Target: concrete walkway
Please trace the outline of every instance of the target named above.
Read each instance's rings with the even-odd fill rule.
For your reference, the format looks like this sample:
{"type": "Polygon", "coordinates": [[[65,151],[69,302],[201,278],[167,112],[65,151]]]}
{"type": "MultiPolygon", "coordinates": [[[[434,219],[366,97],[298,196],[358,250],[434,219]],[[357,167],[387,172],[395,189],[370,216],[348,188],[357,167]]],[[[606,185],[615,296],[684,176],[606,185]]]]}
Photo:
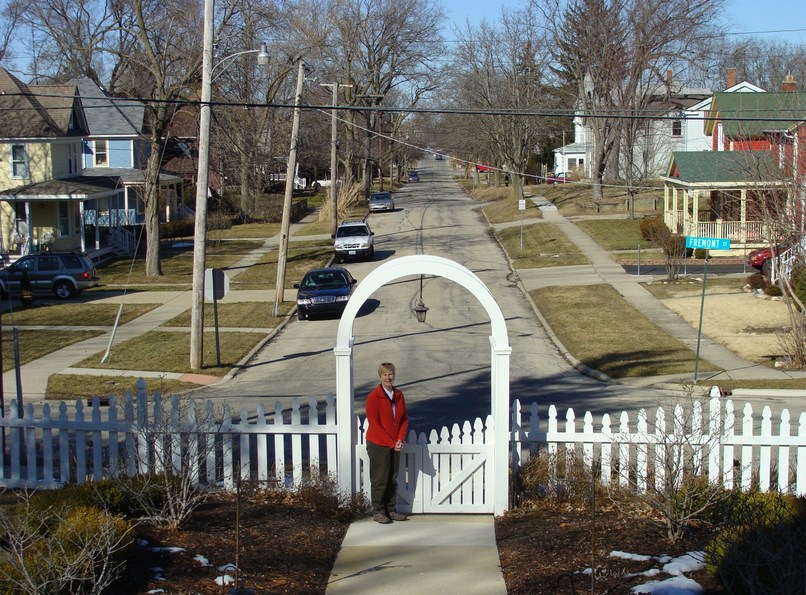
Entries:
{"type": "Polygon", "coordinates": [[[493,595],[506,593],[495,537],[493,516],[480,515],[416,515],[404,521],[382,526],[369,519],[351,523],[328,582],[327,593],[371,594],[388,592],[404,595],[419,595],[424,593],[493,595]]]}

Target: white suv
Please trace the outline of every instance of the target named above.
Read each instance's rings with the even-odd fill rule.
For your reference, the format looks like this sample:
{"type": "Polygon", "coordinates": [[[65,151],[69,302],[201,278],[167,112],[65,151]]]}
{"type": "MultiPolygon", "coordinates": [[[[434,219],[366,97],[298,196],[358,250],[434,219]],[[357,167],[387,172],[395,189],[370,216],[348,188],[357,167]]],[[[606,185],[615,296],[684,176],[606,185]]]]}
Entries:
{"type": "Polygon", "coordinates": [[[340,223],[334,236],[334,248],[336,261],[339,262],[349,258],[361,258],[366,257],[371,259],[374,254],[374,243],[373,238],[374,234],[371,230],[369,224],[362,220],[353,220],[340,223]]]}

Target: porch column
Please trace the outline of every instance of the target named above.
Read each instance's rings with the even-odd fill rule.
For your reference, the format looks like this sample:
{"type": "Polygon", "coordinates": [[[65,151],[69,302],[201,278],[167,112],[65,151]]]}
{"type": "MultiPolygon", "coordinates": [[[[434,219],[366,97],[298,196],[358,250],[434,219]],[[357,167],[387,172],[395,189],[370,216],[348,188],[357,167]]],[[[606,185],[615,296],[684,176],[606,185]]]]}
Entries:
{"type": "Polygon", "coordinates": [[[690,225],[690,221],[688,209],[689,195],[689,190],[685,188],[682,192],[683,197],[682,208],[683,229],[682,231],[684,235],[690,235],[688,231],[690,225]]]}
{"type": "MultiPolygon", "coordinates": [[[[78,206],[80,218],[79,217],[80,225],[79,223],[80,245],[80,252],[87,252],[86,245],[85,226],[84,213],[85,215],[84,200],[78,202],[78,206]]],[[[97,207],[99,202],[96,198],[96,220],[97,218],[97,207]]],[[[97,223],[96,228],[97,230],[97,223]]]]}
{"type": "Polygon", "coordinates": [[[30,201],[24,201],[25,211],[25,216],[26,232],[23,241],[23,247],[22,254],[24,255],[30,253],[32,241],[32,210],[30,201]]]}
{"type": "Polygon", "coordinates": [[[747,210],[746,197],[746,189],[742,189],[740,192],[740,218],[741,240],[742,243],[747,243],[748,236],[747,231],[747,225],[746,214],[747,210]]]}
{"type": "Polygon", "coordinates": [[[672,188],[672,214],[673,226],[672,231],[676,233],[679,225],[680,225],[679,207],[679,203],[678,198],[679,190],[676,186],[672,188]]]}
{"type": "Polygon", "coordinates": [[[692,193],[693,228],[693,235],[698,236],[700,235],[699,228],[699,191],[695,189],[692,193]]]}

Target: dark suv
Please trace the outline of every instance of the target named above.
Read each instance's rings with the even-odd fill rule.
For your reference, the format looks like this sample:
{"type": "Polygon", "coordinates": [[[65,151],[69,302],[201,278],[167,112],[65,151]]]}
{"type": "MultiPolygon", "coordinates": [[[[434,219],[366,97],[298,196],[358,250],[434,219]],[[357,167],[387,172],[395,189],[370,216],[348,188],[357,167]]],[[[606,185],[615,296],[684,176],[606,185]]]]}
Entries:
{"type": "Polygon", "coordinates": [[[0,271],[0,290],[2,294],[15,296],[20,294],[23,275],[25,270],[35,293],[52,292],[58,299],[68,299],[78,294],[81,290],[96,286],[98,282],[95,267],[91,259],[84,254],[76,252],[44,252],[25,255],[0,271]]]}

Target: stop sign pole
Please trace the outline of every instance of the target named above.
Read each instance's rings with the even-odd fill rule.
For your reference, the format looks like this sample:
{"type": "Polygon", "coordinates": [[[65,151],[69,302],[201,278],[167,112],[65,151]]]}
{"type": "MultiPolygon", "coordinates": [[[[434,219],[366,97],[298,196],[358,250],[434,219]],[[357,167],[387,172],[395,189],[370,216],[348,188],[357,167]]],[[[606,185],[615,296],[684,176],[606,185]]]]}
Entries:
{"type": "Polygon", "coordinates": [[[219,299],[221,299],[229,292],[229,279],[221,269],[211,268],[205,269],[205,288],[204,292],[205,298],[213,302],[214,326],[216,354],[216,366],[220,367],[221,363],[220,358],[220,352],[219,331],[217,305],[219,299]]]}

